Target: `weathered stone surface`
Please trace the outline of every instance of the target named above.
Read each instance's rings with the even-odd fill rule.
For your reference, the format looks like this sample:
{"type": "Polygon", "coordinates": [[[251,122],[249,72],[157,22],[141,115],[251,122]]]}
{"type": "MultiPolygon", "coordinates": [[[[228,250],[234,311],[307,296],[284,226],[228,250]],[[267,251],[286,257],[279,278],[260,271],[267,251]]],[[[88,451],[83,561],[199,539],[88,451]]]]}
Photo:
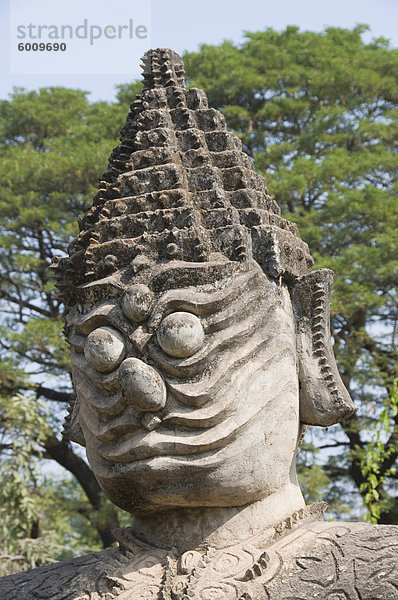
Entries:
{"type": "Polygon", "coordinates": [[[154,302],[153,294],[147,286],[141,284],[137,284],[127,289],[122,300],[122,309],[126,316],[132,321],[140,324],[148,318],[154,302]]]}
{"type": "Polygon", "coordinates": [[[295,225],[283,219],[264,182],[217,110],[209,108],[204,91],[185,88],[182,60],[173,51],[157,49],[144,56],[144,90],[135,100],[92,205],[80,222],[80,234],[70,247],[70,258],[54,260],[56,278],[68,307],[66,332],[69,339],[77,399],[71,408],[65,430],[70,439],[86,446],[88,460],[105,493],[117,505],[134,514],[132,529],[117,534],[122,548],[65,564],[65,578],[74,569],[77,579],[61,592],[46,592],[61,565],[19,579],[34,599],[32,584],[54,599],[155,598],[166,600],[231,600],[327,598],[331,600],[367,600],[377,576],[383,583],[384,599],[392,598],[397,588],[392,540],[394,528],[381,529],[352,524],[338,526],[321,522],[322,506],[306,507],[295,474],[295,457],[306,424],[326,426],[348,417],[355,409],[337,371],[330,341],[329,312],[332,277],[330,270],[312,271],[313,260],[295,225]],[[387,568],[375,576],[372,564],[386,557],[387,568]],[[368,547],[376,530],[381,540],[368,547]]]}
{"type": "Polygon", "coordinates": [[[129,357],[123,361],[118,373],[119,384],[127,403],[134,409],[141,412],[156,412],[162,410],[165,406],[167,395],[166,387],[160,375],[154,368],[147,364],[136,358],[129,357]]]}
{"type": "Polygon", "coordinates": [[[203,345],[205,334],[201,322],[198,317],[191,313],[185,312],[174,312],[164,318],[159,327],[157,333],[157,339],[160,346],[164,352],[170,356],[178,358],[188,358],[197,352],[203,345]]]}
{"type": "Polygon", "coordinates": [[[125,353],[125,345],[123,336],[116,329],[109,327],[102,327],[96,329],[90,333],[86,339],[84,346],[84,355],[88,363],[92,368],[104,373],[113,371],[121,362],[125,353]]]}
{"type": "Polygon", "coordinates": [[[332,290],[333,271],[325,269],[320,269],[304,276],[292,289],[293,306],[296,313],[297,347],[300,381],[305,382],[300,391],[300,418],[303,423],[327,426],[350,416],[350,397],[342,382],[337,367],[330,341],[330,298],[332,290]]]}
{"type": "Polygon", "coordinates": [[[277,519],[304,505],[294,472],[294,459],[304,424],[328,425],[349,416],[354,408],[335,367],[328,328],[330,284],[320,284],[324,272],[311,272],[313,262],[306,244],[299,238],[296,226],[283,219],[275,202],[269,197],[264,179],[255,172],[252,161],[242,152],[239,140],[227,130],[224,116],[208,106],[204,91],[185,89],[181,59],[170,50],[155,50],[144,57],[145,89],[134,101],[121,136],[121,145],[115,149],[92,206],[80,222],[81,234],[70,247],[71,257],[60,261],[56,267],[58,283],[70,305],[67,321],[77,398],[67,428],[72,439],[86,444],[88,458],[106,494],[118,505],[136,515],[182,508],[236,507],[278,496],[272,518],[277,519]],[[123,345],[110,335],[116,330],[124,341],[123,345]]]}
{"type": "Polygon", "coordinates": [[[375,526],[357,523],[328,523],[316,521],[316,512],[311,516],[312,506],[298,513],[245,542],[220,549],[207,546],[181,554],[152,547],[139,541],[127,529],[117,532],[121,549],[112,549],[4,578],[0,580],[0,595],[3,600],[148,600],[307,600],[314,598],[321,600],[396,600],[398,581],[398,528],[393,526],[375,526]]]}
{"type": "MultiPolygon", "coordinates": [[[[288,286],[269,280],[253,260],[243,262],[197,263],[174,261],[141,269],[133,279],[134,283],[152,291],[154,303],[146,321],[139,325],[130,321],[123,312],[125,293],[110,302],[102,299],[99,284],[97,306],[72,308],[68,316],[74,339],[71,352],[79,410],[74,415],[85,438],[89,460],[102,486],[112,501],[129,511],[156,511],[160,508],[239,506],[265,498],[290,485],[295,489],[296,504],[286,506],[285,513],[304,505],[291,467],[300,431],[297,371],[296,331],[288,286]],[[113,372],[105,374],[89,367],[78,345],[86,346],[85,336],[93,328],[87,339],[106,328],[117,328],[125,337],[126,356],[113,372]],[[148,421],[147,411],[156,412],[157,421],[148,421]]],[[[133,284],[130,279],[120,286],[133,284]]]]}
{"type": "Polygon", "coordinates": [[[311,270],[312,260],[307,247],[298,237],[297,227],[280,217],[280,208],[269,195],[263,178],[256,173],[252,161],[242,152],[240,140],[228,131],[224,118],[216,109],[208,108],[206,95],[202,90],[186,89],[183,79],[183,67],[181,59],[173,51],[160,49],[149,53],[144,60],[147,69],[151,68],[152,75],[145,76],[143,92],[134,101],[121,134],[121,143],[112,153],[92,207],[80,221],[81,233],[72,245],[70,259],[61,259],[57,273],[59,285],[69,303],[76,301],[75,286],[102,278],[118,269],[126,269],[137,255],[147,255],[155,261],[174,259],[206,262],[213,252],[222,252],[228,260],[239,261],[255,257],[267,272],[274,277],[276,271],[289,279],[294,279],[311,270]],[[251,229],[256,242],[252,251],[251,229]],[[281,261],[272,259],[281,254],[281,261]]]}

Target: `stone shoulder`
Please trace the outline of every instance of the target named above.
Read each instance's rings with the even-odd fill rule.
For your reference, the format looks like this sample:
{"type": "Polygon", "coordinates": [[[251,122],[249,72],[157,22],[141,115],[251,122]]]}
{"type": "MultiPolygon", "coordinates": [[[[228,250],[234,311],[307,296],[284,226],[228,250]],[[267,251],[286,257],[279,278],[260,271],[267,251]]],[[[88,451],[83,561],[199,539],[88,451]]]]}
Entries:
{"type": "Polygon", "coordinates": [[[207,600],[214,598],[232,600],[292,600],[314,598],[321,600],[396,600],[398,596],[398,526],[377,526],[360,523],[319,521],[303,525],[280,536],[272,536],[269,530],[247,542],[224,550],[206,549],[202,552],[192,551],[178,557],[159,549],[136,543],[126,533],[126,545],[121,536],[121,548],[113,548],[0,579],[0,599],[5,600],[149,600],[155,598],[165,600],[207,600]]]}

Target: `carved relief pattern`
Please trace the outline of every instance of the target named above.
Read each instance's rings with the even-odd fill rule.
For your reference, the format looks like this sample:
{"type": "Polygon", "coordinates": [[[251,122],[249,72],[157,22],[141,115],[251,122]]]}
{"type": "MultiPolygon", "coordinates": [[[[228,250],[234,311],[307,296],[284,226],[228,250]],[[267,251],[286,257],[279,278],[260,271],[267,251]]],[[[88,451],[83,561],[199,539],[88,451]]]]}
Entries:
{"type": "Polygon", "coordinates": [[[180,556],[139,543],[127,530],[117,532],[122,550],[114,549],[38,569],[28,579],[26,574],[19,574],[3,578],[0,582],[0,597],[9,600],[117,600],[221,600],[308,600],[312,598],[319,600],[396,600],[398,596],[398,528],[393,526],[374,526],[357,523],[336,524],[317,521],[301,524],[297,514],[279,524],[279,534],[274,527],[242,544],[222,550],[210,548],[200,551],[190,551],[180,556]]]}
{"type": "Polygon", "coordinates": [[[271,549],[283,564],[277,576],[270,579],[264,577],[263,586],[269,600],[305,600],[309,598],[319,598],[323,600],[392,600],[398,597],[398,528],[393,526],[373,526],[356,523],[339,524],[329,523],[318,523],[293,533],[290,539],[282,540],[271,549]]]}
{"type": "Polygon", "coordinates": [[[327,358],[328,350],[328,346],[330,342],[330,337],[328,324],[329,320],[329,309],[328,305],[331,292],[331,286],[329,281],[315,281],[314,290],[312,312],[313,352],[317,357],[321,372],[331,395],[336,395],[341,402],[340,394],[330,363],[327,358]]]}

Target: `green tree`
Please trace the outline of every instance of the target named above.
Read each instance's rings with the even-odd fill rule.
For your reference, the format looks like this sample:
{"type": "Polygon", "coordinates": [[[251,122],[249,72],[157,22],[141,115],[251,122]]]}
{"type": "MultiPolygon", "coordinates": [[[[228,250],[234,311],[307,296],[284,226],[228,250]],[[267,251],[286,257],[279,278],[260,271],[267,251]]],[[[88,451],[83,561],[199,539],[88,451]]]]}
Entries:
{"type": "Polygon", "coordinates": [[[87,527],[85,514],[89,514],[92,520],[89,502],[82,489],[75,485],[72,478],[48,476],[43,476],[43,449],[47,436],[52,435],[48,422],[48,409],[43,402],[30,395],[14,397],[0,400],[0,412],[3,425],[1,442],[2,458],[0,465],[0,576],[6,575],[65,558],[84,552],[89,547],[94,548],[99,547],[95,529],[91,526],[87,527]]]}
{"type": "Polygon", "coordinates": [[[240,137],[246,150],[254,159],[286,217],[295,221],[316,259],[315,267],[330,267],[337,273],[332,308],[332,331],[341,374],[346,385],[359,408],[357,415],[330,430],[327,439],[318,441],[324,449],[333,447],[333,454],[323,463],[325,473],[344,490],[350,481],[361,494],[367,507],[367,477],[362,466],[370,441],[369,428],[383,428],[383,451],[375,474],[380,514],[378,518],[381,523],[397,522],[396,506],[398,441],[398,417],[390,401],[394,380],[397,376],[397,354],[394,338],[397,326],[396,284],[397,280],[398,104],[398,51],[381,38],[366,44],[361,37],[367,27],[359,25],[352,30],[329,28],[322,33],[300,32],[296,26],[279,33],[272,30],[246,34],[246,40],[240,47],[226,41],[219,46],[202,46],[199,52],[186,54],[184,58],[190,84],[207,90],[210,104],[222,110],[229,124],[240,137]]]}
{"type": "Polygon", "coordinates": [[[64,555],[60,532],[65,515],[55,524],[48,515],[62,514],[62,502],[71,509],[69,521],[80,518],[81,539],[74,542],[75,546],[107,546],[112,543],[111,529],[119,524],[118,513],[105,498],[87,463],[71,444],[62,439],[61,430],[66,407],[73,394],[68,353],[62,333],[64,308],[56,294],[49,266],[54,255],[65,253],[68,243],[77,233],[77,218],[89,206],[98,178],[117,139],[118,131],[127,111],[126,106],[101,102],[90,104],[85,92],[58,88],[47,88],[34,93],[16,89],[10,100],[0,102],[0,176],[2,184],[0,195],[0,285],[1,293],[0,390],[1,488],[2,504],[10,518],[3,521],[1,553],[12,557],[9,563],[10,570],[47,561],[50,555],[64,555]],[[39,465],[48,459],[67,470],[72,478],[49,482],[38,474],[39,465]],[[50,528],[54,532],[57,526],[59,530],[51,541],[50,528]],[[82,515],[91,527],[82,527],[82,515]],[[15,413],[15,407],[19,407],[20,415],[15,413]]]}

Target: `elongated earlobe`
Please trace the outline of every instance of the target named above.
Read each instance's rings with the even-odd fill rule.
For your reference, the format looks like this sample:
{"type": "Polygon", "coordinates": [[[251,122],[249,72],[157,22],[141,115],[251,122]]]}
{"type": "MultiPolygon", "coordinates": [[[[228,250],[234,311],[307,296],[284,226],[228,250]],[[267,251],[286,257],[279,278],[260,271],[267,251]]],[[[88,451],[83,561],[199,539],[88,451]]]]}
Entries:
{"type": "Polygon", "coordinates": [[[300,419],[302,423],[320,426],[328,426],[339,422],[352,415],[357,410],[341,379],[336,363],[331,343],[330,328],[330,301],[333,279],[333,271],[326,269],[320,269],[307,274],[292,288],[292,299],[296,322],[298,359],[300,390],[300,419]]]}

